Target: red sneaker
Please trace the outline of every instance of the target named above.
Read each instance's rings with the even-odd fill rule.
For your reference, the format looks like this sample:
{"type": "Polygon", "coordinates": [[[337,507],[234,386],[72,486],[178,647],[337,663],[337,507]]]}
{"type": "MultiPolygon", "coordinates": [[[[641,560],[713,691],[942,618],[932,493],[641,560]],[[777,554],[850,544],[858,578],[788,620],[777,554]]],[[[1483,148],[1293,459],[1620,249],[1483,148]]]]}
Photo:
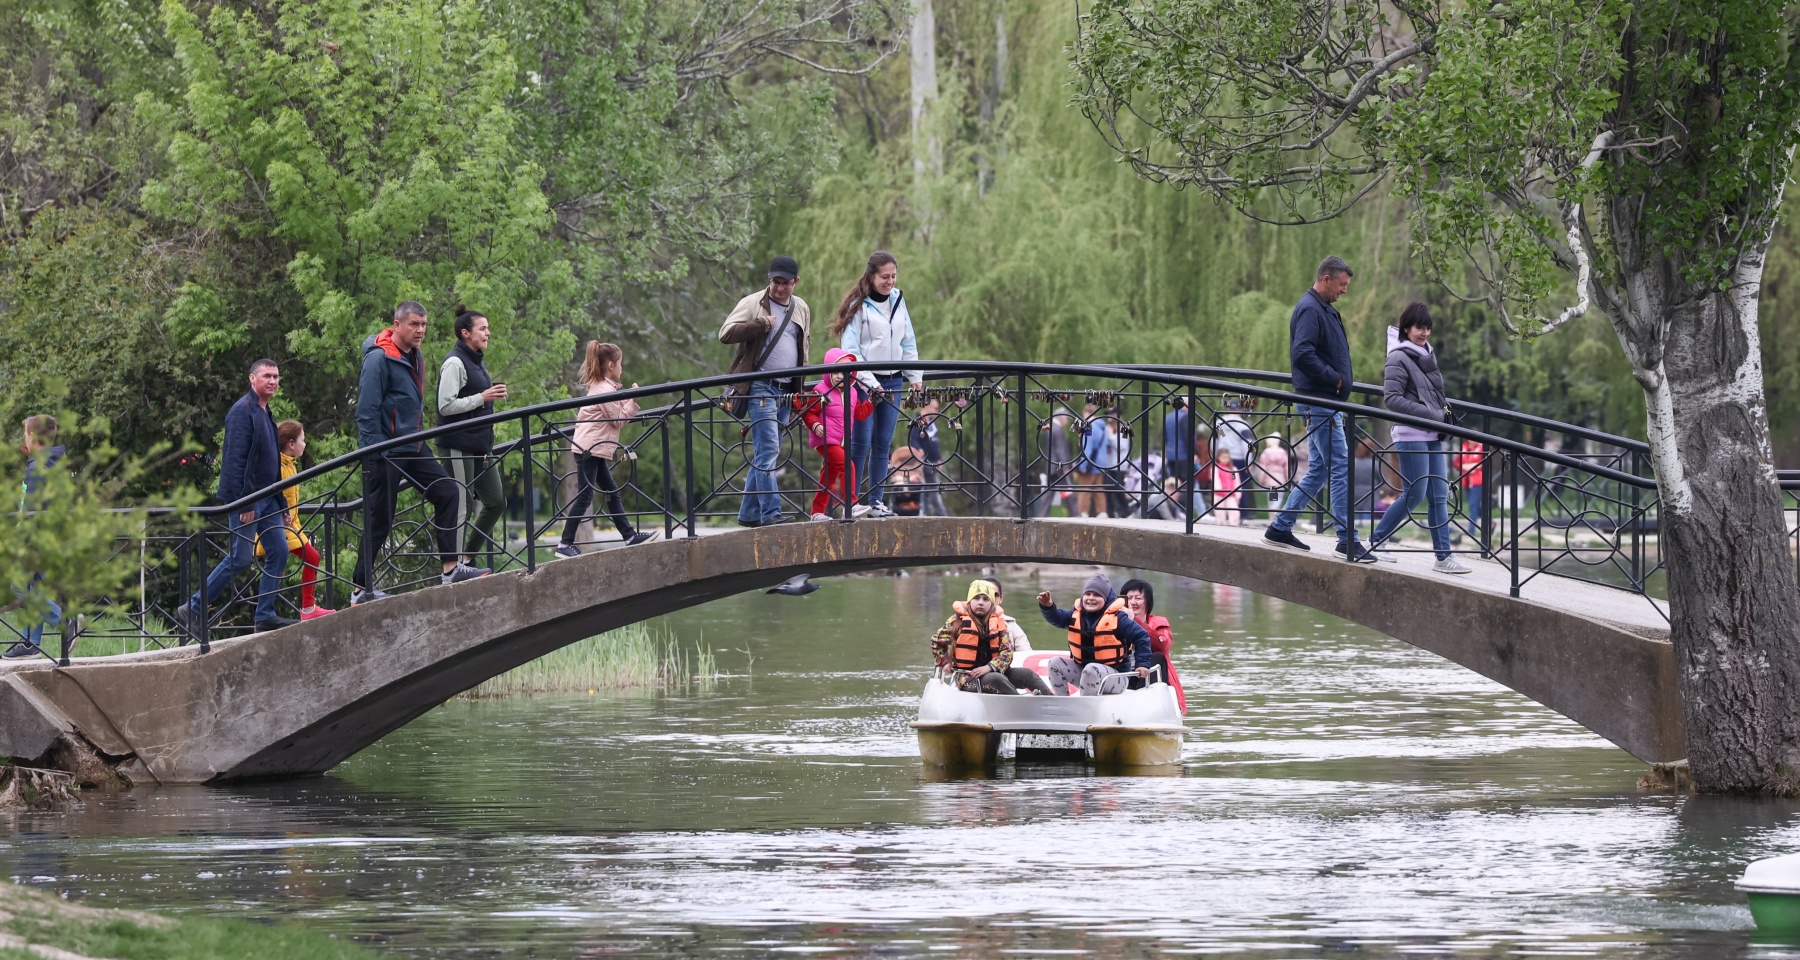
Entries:
{"type": "Polygon", "coordinates": [[[331,608],[315,607],[312,611],[300,613],[300,621],[306,621],[316,619],[337,612],[331,608]]]}

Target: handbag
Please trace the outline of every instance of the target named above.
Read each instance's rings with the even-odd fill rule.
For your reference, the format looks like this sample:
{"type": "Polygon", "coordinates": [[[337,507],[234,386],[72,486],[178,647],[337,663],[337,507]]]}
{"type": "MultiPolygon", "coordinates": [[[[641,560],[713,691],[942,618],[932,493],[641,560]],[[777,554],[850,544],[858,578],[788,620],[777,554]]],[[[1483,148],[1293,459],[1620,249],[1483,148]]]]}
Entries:
{"type": "MultiPolygon", "coordinates": [[[[748,384],[735,384],[727,388],[728,394],[724,401],[724,405],[728,414],[735,418],[742,419],[748,412],[748,384]]],[[[752,372],[762,366],[785,334],[792,321],[795,309],[791,301],[788,310],[780,326],[766,342],[752,366],[752,372]]]]}

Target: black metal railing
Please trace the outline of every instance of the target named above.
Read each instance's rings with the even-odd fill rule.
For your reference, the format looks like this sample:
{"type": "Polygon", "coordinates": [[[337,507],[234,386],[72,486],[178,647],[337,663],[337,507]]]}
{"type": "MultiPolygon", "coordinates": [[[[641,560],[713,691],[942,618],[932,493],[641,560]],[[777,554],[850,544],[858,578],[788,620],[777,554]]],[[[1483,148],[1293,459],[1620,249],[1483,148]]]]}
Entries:
{"type": "MultiPolygon", "coordinates": [[[[1394,426],[1434,430],[1444,437],[1448,514],[1434,524],[1422,502],[1381,546],[1389,551],[1434,551],[1433,528],[1449,528],[1448,553],[1492,558],[1510,571],[1512,594],[1520,597],[1541,577],[1576,578],[1643,595],[1659,612],[1664,568],[1648,449],[1640,442],[1505,410],[1453,401],[1453,422],[1438,425],[1356,402],[1339,403],[1292,394],[1282,373],[1216,368],[969,362],[901,364],[924,381],[892,398],[902,408],[889,460],[868,465],[896,512],[1028,518],[1080,513],[1177,522],[1190,533],[1201,525],[1264,522],[1294,491],[1314,429],[1297,407],[1308,404],[1343,415],[1349,440],[1351,524],[1365,543],[1406,480],[1394,426]],[[929,426],[936,426],[937,457],[911,444],[929,426]]],[[[229,505],[151,512],[142,536],[120,546],[143,557],[137,593],[67,631],[51,655],[65,660],[79,633],[83,655],[130,652],[235,636],[254,629],[250,612],[259,598],[255,563],[187,630],[174,615],[229,547],[229,516],[298,488],[298,531],[318,549],[317,603],[328,608],[348,604],[357,556],[368,551],[374,584],[391,593],[435,584],[440,572],[431,511],[417,490],[403,492],[385,543],[364,542],[373,503],[363,496],[364,463],[400,448],[435,443],[448,429],[438,428],[343,455],[229,505]]],[[[760,379],[755,375],[726,375],[617,391],[603,400],[651,405],[622,420],[611,466],[626,518],[633,528],[691,537],[736,519],[751,458],[750,425],[721,402],[726,388],[760,379]]],[[[495,537],[473,547],[474,563],[495,570],[533,569],[552,560],[579,480],[570,440],[588,398],[576,397],[461,422],[452,430],[486,422],[511,439],[497,445],[489,469],[499,471],[506,504],[495,537]]],[[[775,480],[783,512],[803,519],[812,514],[819,461],[795,417],[780,428],[775,480]]],[[[791,411],[823,374],[873,369],[865,363],[793,370],[804,386],[779,385],[778,406],[791,411]]],[[[293,559],[275,599],[282,614],[295,614],[301,564],[293,559]]],[[[1303,511],[1314,531],[1332,526],[1327,489],[1303,511]]],[[[578,522],[577,548],[605,548],[620,541],[578,522]]],[[[831,490],[819,511],[842,523],[851,504],[831,490]]],[[[24,628],[1,620],[0,643],[24,628]]],[[[605,498],[597,492],[590,512],[600,519],[605,498]]],[[[1377,387],[1358,383],[1358,393],[1380,395],[1377,387]]]]}

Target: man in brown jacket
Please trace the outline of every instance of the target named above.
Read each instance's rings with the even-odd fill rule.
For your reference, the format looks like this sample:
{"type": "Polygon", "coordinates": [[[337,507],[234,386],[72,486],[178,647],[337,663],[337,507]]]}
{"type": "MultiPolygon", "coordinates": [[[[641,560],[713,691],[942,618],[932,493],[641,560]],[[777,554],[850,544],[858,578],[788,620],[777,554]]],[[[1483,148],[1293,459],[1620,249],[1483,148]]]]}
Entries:
{"type": "Polygon", "coordinates": [[[796,259],[778,255],[768,269],[769,286],[740,300],[725,320],[718,335],[720,342],[737,345],[730,373],[758,372],[770,376],[729,388],[727,396],[747,396],[752,452],[737,522],[749,528],[786,522],[793,518],[783,516],[773,474],[779,457],[780,431],[788,419],[789,405],[782,402],[782,392],[794,392],[798,387],[785,372],[807,364],[810,353],[810,310],[806,303],[793,293],[799,275],[796,259]]]}

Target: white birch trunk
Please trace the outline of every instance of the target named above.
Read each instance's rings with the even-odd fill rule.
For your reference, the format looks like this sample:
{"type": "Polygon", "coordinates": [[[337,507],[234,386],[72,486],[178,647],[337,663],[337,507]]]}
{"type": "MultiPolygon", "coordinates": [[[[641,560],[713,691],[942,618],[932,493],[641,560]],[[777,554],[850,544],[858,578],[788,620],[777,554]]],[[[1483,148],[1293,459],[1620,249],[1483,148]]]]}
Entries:
{"type": "Polygon", "coordinates": [[[941,159],[939,147],[927,127],[929,105],[938,98],[938,91],[935,49],[936,29],[932,0],[917,0],[912,24],[910,44],[911,130],[913,141],[915,178],[922,177],[928,170],[933,173],[941,172],[941,159]]]}

